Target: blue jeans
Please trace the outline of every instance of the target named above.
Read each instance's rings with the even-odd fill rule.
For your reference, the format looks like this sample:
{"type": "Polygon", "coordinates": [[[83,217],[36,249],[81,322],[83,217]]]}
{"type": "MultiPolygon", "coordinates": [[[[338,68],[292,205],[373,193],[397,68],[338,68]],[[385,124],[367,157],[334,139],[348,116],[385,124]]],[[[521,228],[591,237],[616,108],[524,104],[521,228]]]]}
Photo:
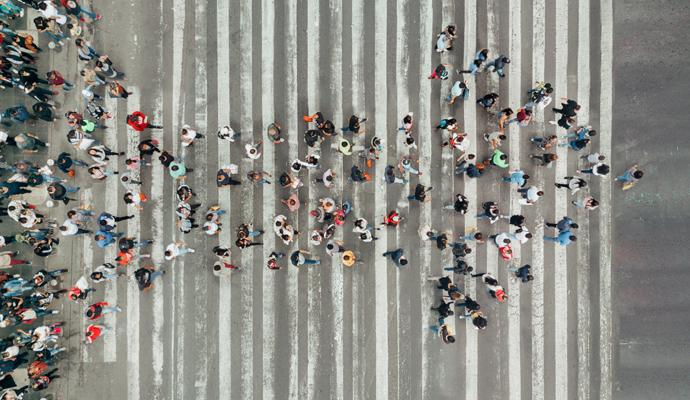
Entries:
{"type": "Polygon", "coordinates": [[[97,15],[97,13],[90,11],[87,10],[79,6],[77,6],[78,13],[77,16],[78,16],[83,13],[84,14],[88,15],[91,19],[96,19],[97,15]]]}
{"type": "Polygon", "coordinates": [[[263,233],[260,231],[250,231],[248,234],[248,236],[252,238],[260,236],[263,233]]]}
{"type": "Polygon", "coordinates": [[[308,265],[316,265],[320,264],[320,260],[310,259],[306,259],[305,257],[303,264],[308,265]]]}
{"type": "Polygon", "coordinates": [[[623,175],[616,177],[615,180],[618,181],[625,183],[628,183],[633,181],[633,177],[631,173],[628,171],[626,171],[623,175]]]}
{"type": "Polygon", "coordinates": [[[65,188],[67,193],[69,194],[71,193],[75,193],[81,188],[77,187],[73,187],[68,185],[64,185],[65,188]]]}
{"type": "Polygon", "coordinates": [[[543,236],[544,240],[554,242],[558,242],[558,238],[557,237],[553,237],[543,236]]]}
{"type": "Polygon", "coordinates": [[[161,270],[157,271],[151,272],[150,277],[150,281],[151,283],[158,277],[163,275],[163,271],[159,271],[161,270]]]}

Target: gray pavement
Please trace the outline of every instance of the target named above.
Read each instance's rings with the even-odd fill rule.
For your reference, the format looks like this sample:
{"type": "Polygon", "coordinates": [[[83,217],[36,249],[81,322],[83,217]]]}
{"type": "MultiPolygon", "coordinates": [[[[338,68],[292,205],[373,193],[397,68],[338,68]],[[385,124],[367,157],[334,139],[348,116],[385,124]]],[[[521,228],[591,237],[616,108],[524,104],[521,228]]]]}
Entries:
{"type": "MultiPolygon", "coordinates": [[[[166,150],[183,157],[194,170],[187,179],[204,205],[219,203],[229,211],[220,238],[207,238],[200,232],[181,235],[175,225],[175,183],[157,162],[140,172],[149,201],[141,212],[122,205],[123,187],[114,181],[93,183],[79,176],[83,201],[118,214],[133,212],[138,216],[126,224],[128,234],[156,240],[150,261],[168,272],[152,291],[140,295],[131,279],[100,286],[96,296],[120,305],[125,311],[104,321],[113,330],[87,349],[79,339],[84,323],[79,305],[65,303],[61,317],[70,321],[70,354],[55,385],[59,398],[74,399],[272,399],[451,399],[606,399],[611,398],[610,275],[610,220],[610,180],[591,180],[591,194],[603,201],[600,209],[587,214],[570,205],[573,196],[554,189],[552,182],[578,169],[578,156],[560,147],[557,167],[543,170],[529,163],[529,136],[560,132],[544,121],[554,118],[552,111],[538,112],[532,125],[522,128],[512,125],[504,148],[513,165],[520,165],[546,193],[536,206],[520,207],[515,191],[498,181],[502,171],[491,170],[478,181],[453,176],[453,158],[434,127],[440,117],[455,116],[471,142],[470,151],[482,158],[490,153],[481,135],[496,129],[496,119],[474,105],[474,100],[492,90],[501,95],[500,107],[518,108],[535,80],[554,82],[556,99],[566,95],[584,104],[578,121],[598,127],[610,121],[610,81],[600,79],[612,65],[599,51],[613,46],[604,32],[612,27],[611,2],[538,1],[339,1],[163,0],[159,3],[134,1],[128,4],[97,0],[92,7],[106,16],[98,24],[91,42],[97,50],[108,54],[127,75],[126,85],[136,93],[128,99],[105,103],[117,115],[101,138],[111,147],[130,153],[140,138],[155,136],[166,150]],[[288,217],[302,233],[297,244],[322,258],[320,267],[268,271],[263,260],[272,249],[291,252],[269,232],[274,214],[288,212],[278,201],[289,193],[276,185],[217,189],[212,176],[219,166],[234,162],[242,173],[259,168],[278,176],[292,160],[307,154],[301,115],[321,111],[340,128],[352,113],[367,116],[366,134],[353,140],[364,145],[375,135],[386,140],[386,150],[372,172],[374,181],[356,185],[345,180],[358,156],[344,157],[322,144],[322,165],[338,172],[338,183],[332,192],[312,183],[298,190],[303,208],[288,217]],[[523,285],[511,279],[493,244],[475,246],[468,260],[477,272],[491,271],[508,290],[510,302],[498,305],[473,278],[455,277],[462,287],[481,303],[490,327],[480,332],[461,320],[455,320],[457,343],[445,346],[428,328],[435,320],[430,307],[441,295],[424,278],[440,274],[452,257],[419,237],[420,230],[427,226],[459,235],[476,226],[487,235],[509,230],[505,221],[492,225],[474,218],[484,201],[497,201],[503,214],[523,214],[536,238],[517,249],[512,265],[532,264],[536,281],[523,285]],[[399,228],[378,231],[379,241],[363,244],[352,235],[350,221],[337,233],[364,263],[349,269],[327,257],[323,248],[309,246],[307,234],[315,223],[308,213],[324,195],[352,202],[355,216],[377,224],[388,210],[398,208],[407,218],[399,228]],[[483,46],[513,59],[503,80],[485,73],[469,78],[470,100],[450,106],[443,100],[452,82],[428,81],[425,76],[441,61],[463,69],[483,46]],[[267,230],[262,247],[233,251],[233,259],[243,270],[218,280],[210,272],[212,246],[234,242],[234,228],[244,221],[267,230]],[[424,174],[403,185],[381,185],[383,168],[408,152],[397,129],[404,114],[414,112],[417,149],[411,151],[424,174]],[[542,241],[543,223],[567,214],[580,222],[579,241],[565,249],[542,241]],[[264,128],[277,120],[288,133],[289,143],[264,146],[262,159],[253,162],[244,157],[243,143],[265,139],[264,128]],[[139,108],[166,129],[137,135],[127,129],[124,115],[139,108]],[[433,50],[436,34],[451,21],[458,25],[459,37],[452,52],[440,56],[433,50]],[[175,240],[183,240],[197,251],[173,262],[162,261],[163,247],[175,240]],[[208,136],[189,149],[180,148],[178,130],[186,122],[208,136]],[[472,206],[465,217],[440,210],[457,192],[469,196],[472,206]],[[405,200],[417,182],[434,187],[432,202],[423,205],[405,200]],[[411,266],[398,270],[380,254],[395,247],[404,247],[411,266]],[[216,127],[227,124],[242,132],[241,143],[218,142],[216,127]]],[[[94,248],[90,238],[66,238],[48,266],[70,266],[71,283],[113,254],[94,248]]],[[[45,59],[78,82],[75,50],[71,46],[45,59]]],[[[51,157],[68,148],[63,125],[47,127],[51,157]]],[[[610,149],[612,130],[602,127],[591,151],[610,149]]],[[[627,160],[616,154],[612,169],[619,172],[627,160]]],[[[60,206],[49,213],[62,222],[65,210],[60,206]]],[[[76,104],[75,93],[61,101],[66,108],[76,104]]],[[[301,173],[308,184],[319,172],[301,173]]]]}
{"type": "Polygon", "coordinates": [[[613,267],[615,274],[614,298],[617,315],[616,398],[633,400],[654,398],[681,399],[690,397],[690,384],[687,379],[690,368],[690,341],[687,334],[690,318],[687,306],[690,296],[685,288],[690,277],[687,267],[687,251],[682,240],[687,230],[690,201],[687,195],[690,179],[687,170],[690,140],[683,132],[690,121],[687,113],[690,69],[686,61],[690,55],[682,37],[687,35],[690,7],[686,1],[658,1],[651,10],[645,2],[623,1],[616,4],[614,33],[617,45],[614,54],[615,99],[614,116],[616,150],[613,155],[619,172],[628,164],[639,164],[646,174],[644,183],[627,192],[616,191],[614,198],[615,213],[613,267]],[[649,27],[642,30],[634,28],[641,25],[649,27]]]}

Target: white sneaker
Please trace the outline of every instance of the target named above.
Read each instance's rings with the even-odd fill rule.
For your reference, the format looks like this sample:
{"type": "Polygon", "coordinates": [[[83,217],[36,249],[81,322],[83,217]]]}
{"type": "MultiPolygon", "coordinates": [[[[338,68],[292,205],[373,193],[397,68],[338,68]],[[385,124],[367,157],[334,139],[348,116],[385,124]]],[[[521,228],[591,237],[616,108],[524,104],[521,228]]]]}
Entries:
{"type": "Polygon", "coordinates": [[[195,250],[193,249],[188,249],[190,253],[195,253],[195,250]]]}

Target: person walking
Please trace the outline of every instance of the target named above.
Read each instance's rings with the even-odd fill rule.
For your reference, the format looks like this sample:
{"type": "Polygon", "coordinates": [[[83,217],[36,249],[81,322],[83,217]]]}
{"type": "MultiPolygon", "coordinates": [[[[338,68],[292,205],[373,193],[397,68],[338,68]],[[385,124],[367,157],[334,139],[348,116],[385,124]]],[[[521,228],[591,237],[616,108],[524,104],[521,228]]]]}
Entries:
{"type": "Polygon", "coordinates": [[[530,159],[540,161],[542,166],[550,167],[552,162],[554,162],[558,160],[558,156],[556,154],[552,153],[545,153],[541,155],[529,154],[530,159]]]}
{"type": "Polygon", "coordinates": [[[570,203],[572,204],[578,208],[582,208],[589,211],[598,208],[599,204],[599,202],[591,196],[586,196],[583,198],[578,200],[574,200],[570,203]]]}
{"type": "Polygon", "coordinates": [[[495,71],[501,79],[506,76],[504,70],[505,66],[511,62],[507,56],[501,55],[495,59],[491,62],[487,64],[486,69],[489,71],[495,71]]]}
{"type": "Polygon", "coordinates": [[[292,252],[290,256],[290,261],[294,267],[299,267],[305,265],[320,265],[320,259],[316,258],[312,259],[306,258],[305,255],[310,255],[311,253],[305,250],[301,250],[297,250],[292,252]]]}
{"type": "Polygon", "coordinates": [[[136,111],[131,114],[127,114],[127,124],[133,129],[137,132],[141,132],[147,129],[163,129],[162,126],[150,123],[148,117],[140,111],[136,111]]]}
{"type": "Polygon", "coordinates": [[[495,149],[490,160],[491,165],[493,165],[503,169],[508,168],[509,165],[508,160],[508,156],[503,152],[499,149],[495,149]]]}
{"type": "Polygon", "coordinates": [[[465,195],[461,194],[456,194],[454,201],[454,203],[445,205],[444,204],[443,209],[448,210],[453,210],[461,214],[466,214],[469,206],[469,201],[465,195]]]}
{"type": "Polygon", "coordinates": [[[576,101],[563,97],[561,100],[566,102],[561,103],[561,109],[553,108],[551,109],[556,113],[561,114],[566,117],[574,117],[580,109],[581,107],[576,101]]]}
{"type": "Polygon", "coordinates": [[[531,186],[528,188],[520,188],[516,191],[522,195],[521,204],[528,205],[532,205],[536,204],[537,200],[544,195],[544,192],[535,186],[531,186]]]}
{"type": "Polygon", "coordinates": [[[572,229],[576,229],[579,228],[579,225],[573,221],[570,217],[566,216],[564,216],[561,220],[556,223],[545,222],[545,226],[555,228],[560,232],[561,232],[572,229]]]}
{"type": "Polygon", "coordinates": [[[514,273],[514,276],[519,279],[520,279],[522,283],[526,283],[535,279],[532,274],[530,273],[531,265],[527,264],[519,268],[513,267],[508,268],[509,271],[514,273]]]}
{"type": "Polygon", "coordinates": [[[431,197],[426,194],[434,188],[432,187],[427,187],[418,182],[415,188],[414,194],[408,196],[407,199],[410,201],[415,200],[423,203],[431,201],[431,197]]]}
{"type": "Polygon", "coordinates": [[[175,259],[180,256],[184,255],[188,253],[193,253],[196,251],[191,248],[187,248],[185,244],[182,242],[177,241],[172,243],[167,246],[165,251],[164,256],[166,260],[171,261],[175,259]]]}
{"type": "Polygon", "coordinates": [[[452,68],[452,66],[448,64],[438,64],[429,76],[428,79],[435,79],[444,80],[448,79],[449,75],[449,68],[453,69],[452,68]]]}
{"type": "Polygon", "coordinates": [[[526,185],[527,181],[530,177],[523,171],[519,169],[515,169],[511,171],[509,176],[501,178],[503,182],[507,182],[518,185],[519,187],[523,187],[526,185]]]}
{"type": "Polygon", "coordinates": [[[571,191],[573,195],[583,188],[587,187],[587,182],[582,179],[578,177],[567,176],[563,179],[567,179],[565,183],[560,183],[556,182],[555,184],[556,188],[565,188],[571,191]]]}
{"type": "Polygon", "coordinates": [[[408,260],[404,256],[404,250],[401,248],[393,250],[384,252],[382,255],[385,257],[389,257],[396,266],[400,268],[405,266],[408,264],[408,260]]]}
{"type": "Polygon", "coordinates": [[[544,236],[544,240],[554,242],[559,244],[562,246],[566,246],[571,243],[577,240],[576,236],[572,234],[570,230],[564,230],[559,233],[558,236],[552,237],[548,236],[544,236]]]}
{"type": "Polygon", "coordinates": [[[479,72],[482,65],[488,58],[489,54],[489,49],[482,49],[476,53],[474,58],[472,62],[467,70],[457,70],[457,74],[471,73],[469,74],[475,75],[479,72]]]}
{"type": "Polygon", "coordinates": [[[97,320],[104,315],[110,313],[115,313],[123,311],[120,307],[116,306],[112,306],[107,302],[104,301],[95,303],[87,307],[85,311],[85,316],[91,321],[97,320]]]}
{"type": "Polygon", "coordinates": [[[642,178],[644,174],[642,170],[639,169],[638,165],[634,165],[628,169],[621,175],[616,177],[615,180],[622,183],[622,189],[627,190],[631,188],[636,185],[638,181],[642,178]]]}

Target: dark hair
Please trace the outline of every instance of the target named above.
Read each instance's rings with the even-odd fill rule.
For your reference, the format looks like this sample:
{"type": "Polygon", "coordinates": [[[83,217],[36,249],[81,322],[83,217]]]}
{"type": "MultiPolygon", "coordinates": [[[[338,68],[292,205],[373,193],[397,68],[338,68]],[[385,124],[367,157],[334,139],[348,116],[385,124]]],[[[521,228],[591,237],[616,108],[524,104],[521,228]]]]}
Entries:
{"type": "Polygon", "coordinates": [[[530,178],[530,176],[526,174],[524,174],[523,176],[523,180],[524,179],[526,180],[530,178]]]}
{"type": "Polygon", "coordinates": [[[498,139],[505,140],[507,139],[506,135],[502,134],[498,136],[500,138],[498,139]]]}
{"type": "Polygon", "coordinates": [[[402,256],[399,261],[401,265],[407,265],[408,262],[406,258],[402,258],[402,256]]]}
{"type": "Polygon", "coordinates": [[[505,160],[507,159],[507,155],[504,154],[503,153],[500,157],[501,160],[505,160]]]}
{"type": "Polygon", "coordinates": [[[446,337],[448,338],[446,338],[449,343],[454,343],[455,341],[455,340],[454,336],[450,335],[448,336],[446,337]]]}
{"type": "Polygon", "coordinates": [[[577,223],[573,223],[569,225],[571,226],[570,227],[575,229],[579,228],[579,225],[577,223]]]}
{"type": "Polygon", "coordinates": [[[573,235],[572,235],[568,238],[572,241],[576,241],[577,239],[577,237],[573,235]]]}
{"type": "Polygon", "coordinates": [[[530,233],[527,233],[525,236],[528,238],[532,238],[534,236],[530,233]]]}
{"type": "Polygon", "coordinates": [[[634,172],[633,175],[634,178],[638,179],[642,178],[644,174],[643,171],[639,170],[638,170],[634,172]]]}
{"type": "Polygon", "coordinates": [[[544,192],[542,191],[538,191],[537,194],[539,196],[543,196],[544,194],[544,192]]]}
{"type": "Polygon", "coordinates": [[[593,129],[589,131],[589,136],[596,136],[597,133],[596,130],[593,129]]]}

